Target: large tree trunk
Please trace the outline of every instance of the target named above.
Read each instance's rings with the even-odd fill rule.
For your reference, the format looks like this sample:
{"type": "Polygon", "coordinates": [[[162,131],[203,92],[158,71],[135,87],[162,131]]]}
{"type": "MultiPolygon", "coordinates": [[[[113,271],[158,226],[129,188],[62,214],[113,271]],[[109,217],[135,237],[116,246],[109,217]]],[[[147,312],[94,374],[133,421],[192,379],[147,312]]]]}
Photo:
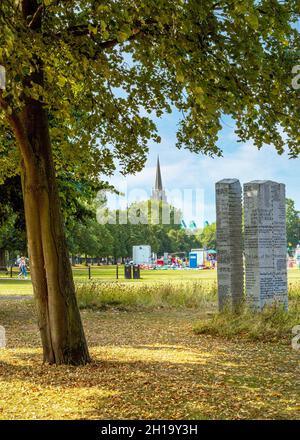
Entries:
{"type": "Polygon", "coordinates": [[[27,233],[30,256],[30,266],[35,298],[37,304],[38,316],[43,348],[44,362],[60,364],[71,364],[78,365],[87,363],[90,359],[76,299],[75,290],[66,242],[50,142],[47,113],[39,102],[30,99],[26,104],[20,119],[22,123],[23,133],[16,133],[22,157],[21,169],[27,233]]]}
{"type": "MultiPolygon", "coordinates": [[[[41,102],[28,98],[24,95],[24,108],[21,114],[8,114],[8,119],[14,131],[21,155],[21,171],[28,245],[30,256],[30,266],[34,292],[37,306],[39,325],[42,341],[44,362],[48,363],[81,365],[87,363],[90,359],[76,299],[71,267],[68,254],[57,187],[48,126],[48,115],[41,102]]],[[[43,10],[41,4],[36,0],[22,0],[21,5],[25,24],[30,22],[31,30],[39,32],[41,28],[42,15],[38,12],[43,10]]],[[[34,65],[40,67],[24,80],[24,87],[30,88],[32,82],[43,86],[43,64],[37,57],[34,65]]],[[[2,106],[7,110],[7,104],[2,102],[2,106]]]]}

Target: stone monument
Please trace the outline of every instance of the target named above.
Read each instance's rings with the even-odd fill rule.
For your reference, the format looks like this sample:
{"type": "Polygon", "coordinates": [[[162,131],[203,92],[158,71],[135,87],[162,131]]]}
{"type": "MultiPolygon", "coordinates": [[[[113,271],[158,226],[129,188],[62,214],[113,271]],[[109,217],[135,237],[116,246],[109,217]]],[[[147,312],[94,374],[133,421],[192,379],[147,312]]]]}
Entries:
{"type": "Polygon", "coordinates": [[[216,232],[218,261],[217,265],[218,283],[218,294],[219,310],[221,311],[228,307],[236,311],[243,302],[244,289],[243,253],[242,230],[242,194],[240,182],[236,179],[225,179],[216,183],[216,216],[217,234],[216,232]]]}
{"type": "Polygon", "coordinates": [[[277,303],[283,304],[287,310],[288,305],[287,284],[287,269],[286,254],[287,250],[286,231],[285,194],[285,185],[270,181],[253,181],[248,183],[244,184],[244,194],[245,238],[244,242],[245,248],[246,296],[247,302],[251,308],[260,310],[266,305],[277,303]]]}
{"type": "Polygon", "coordinates": [[[5,328],[2,326],[0,326],[0,349],[6,347],[6,341],[5,328]]]}

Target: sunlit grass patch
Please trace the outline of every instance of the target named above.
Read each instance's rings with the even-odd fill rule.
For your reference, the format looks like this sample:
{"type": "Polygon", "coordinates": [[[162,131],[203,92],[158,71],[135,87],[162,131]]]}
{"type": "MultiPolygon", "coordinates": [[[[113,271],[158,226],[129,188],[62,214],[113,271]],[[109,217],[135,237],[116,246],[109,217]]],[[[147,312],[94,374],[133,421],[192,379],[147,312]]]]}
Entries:
{"type": "Polygon", "coordinates": [[[294,302],[298,304],[299,307],[300,301],[300,280],[291,278],[289,281],[288,286],[288,288],[289,300],[294,302]]]}
{"type": "Polygon", "coordinates": [[[7,331],[7,348],[0,351],[0,419],[171,419],[250,419],[254,418],[275,419],[299,418],[297,386],[299,358],[297,353],[285,345],[231,340],[203,335],[194,335],[192,325],[203,315],[201,309],[171,308],[119,311],[116,307],[105,310],[89,309],[80,310],[93,363],[82,367],[42,365],[41,344],[37,326],[33,302],[25,301],[2,301],[0,309],[0,321],[7,331]]]}
{"type": "Polygon", "coordinates": [[[0,279],[0,295],[7,296],[16,296],[31,295],[33,294],[33,290],[31,280],[11,279],[3,280],[5,279],[0,279]]]}
{"type": "Polygon", "coordinates": [[[162,308],[166,307],[185,308],[196,308],[206,305],[212,305],[216,300],[216,282],[184,281],[186,282],[177,282],[157,284],[141,284],[131,285],[124,283],[101,283],[93,282],[89,283],[77,284],[77,297],[80,308],[97,308],[99,309],[112,306],[112,307],[125,308],[133,307],[140,308],[162,308]]]}

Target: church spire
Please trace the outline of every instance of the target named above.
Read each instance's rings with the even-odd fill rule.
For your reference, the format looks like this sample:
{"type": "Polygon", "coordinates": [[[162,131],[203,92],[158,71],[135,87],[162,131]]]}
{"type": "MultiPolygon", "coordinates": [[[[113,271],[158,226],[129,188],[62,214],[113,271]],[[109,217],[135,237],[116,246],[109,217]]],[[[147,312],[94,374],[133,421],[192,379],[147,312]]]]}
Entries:
{"type": "Polygon", "coordinates": [[[160,165],[159,157],[158,155],[157,160],[156,173],[155,186],[152,192],[152,200],[155,200],[167,202],[166,195],[162,185],[162,181],[160,165]]]}
{"type": "Polygon", "coordinates": [[[162,186],[162,182],[160,166],[159,157],[158,155],[157,160],[156,176],[155,185],[155,190],[158,191],[162,191],[163,187],[162,186]]]}

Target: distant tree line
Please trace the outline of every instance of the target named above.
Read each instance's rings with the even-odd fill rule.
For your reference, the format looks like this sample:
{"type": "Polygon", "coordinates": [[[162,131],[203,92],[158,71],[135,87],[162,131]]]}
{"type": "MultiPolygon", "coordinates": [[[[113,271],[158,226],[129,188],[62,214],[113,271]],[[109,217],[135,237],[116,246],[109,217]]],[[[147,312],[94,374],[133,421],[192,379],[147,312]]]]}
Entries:
{"type": "Polygon", "coordinates": [[[173,207],[169,206],[170,220],[167,224],[163,224],[161,215],[163,202],[146,201],[133,204],[126,210],[107,211],[107,222],[104,224],[99,224],[95,215],[91,216],[87,221],[75,223],[72,228],[67,230],[67,237],[71,254],[76,255],[83,255],[86,257],[111,257],[115,260],[132,256],[132,246],[137,245],[146,244],[150,245],[153,252],[160,256],[165,252],[172,253],[184,252],[187,253],[193,248],[206,247],[215,247],[215,224],[205,226],[204,230],[191,230],[183,227],[181,221],[181,213],[173,207]],[[151,215],[151,209],[157,203],[155,212],[160,214],[158,219],[151,215]]]}
{"type": "MultiPolygon", "coordinates": [[[[151,215],[154,202],[141,202],[132,204],[126,211],[106,211],[109,219],[106,223],[102,224],[97,221],[97,205],[95,198],[100,186],[88,181],[71,180],[67,174],[60,173],[59,179],[60,197],[65,219],[66,233],[70,253],[75,262],[75,257],[118,260],[132,257],[132,245],[149,244],[153,252],[160,256],[165,252],[172,253],[183,252],[187,253],[193,248],[216,249],[216,223],[206,224],[204,228],[191,230],[182,226],[180,211],[170,206],[170,223],[162,224],[161,212],[163,201],[156,208],[160,218],[151,215]],[[122,223],[126,217],[127,224],[122,223]]],[[[6,180],[4,184],[0,186],[0,267],[4,268],[9,259],[13,260],[17,255],[27,254],[27,247],[21,183],[19,176],[15,176],[6,180]]],[[[299,242],[300,232],[300,225],[299,214],[292,199],[286,199],[287,221],[287,239],[289,251],[292,252],[299,242]]]]}
{"type": "MultiPolygon", "coordinates": [[[[95,203],[95,196],[100,188],[88,181],[84,182],[70,179],[67,173],[59,176],[60,197],[64,214],[66,231],[70,254],[76,256],[98,258],[111,258],[115,260],[132,256],[132,246],[142,244],[149,244],[153,252],[159,255],[164,253],[189,252],[191,248],[203,247],[208,248],[215,248],[215,223],[206,225],[203,230],[197,229],[192,231],[183,227],[181,223],[181,213],[169,205],[170,221],[167,225],[161,223],[162,201],[157,207],[160,218],[153,221],[149,202],[142,202],[133,204],[125,211],[112,211],[108,213],[110,219],[114,218],[116,220],[102,224],[97,221],[97,203],[95,203]],[[129,220],[126,224],[121,224],[125,217],[129,220]],[[133,211],[135,215],[135,222],[132,221],[133,211]],[[148,211],[146,220],[144,213],[148,211]]],[[[21,182],[19,176],[15,176],[6,180],[4,184],[0,186],[0,253],[1,260],[0,265],[5,266],[5,255],[12,259],[17,255],[26,254],[27,247],[21,182]]],[[[151,207],[155,203],[151,200],[151,207]]]]}

